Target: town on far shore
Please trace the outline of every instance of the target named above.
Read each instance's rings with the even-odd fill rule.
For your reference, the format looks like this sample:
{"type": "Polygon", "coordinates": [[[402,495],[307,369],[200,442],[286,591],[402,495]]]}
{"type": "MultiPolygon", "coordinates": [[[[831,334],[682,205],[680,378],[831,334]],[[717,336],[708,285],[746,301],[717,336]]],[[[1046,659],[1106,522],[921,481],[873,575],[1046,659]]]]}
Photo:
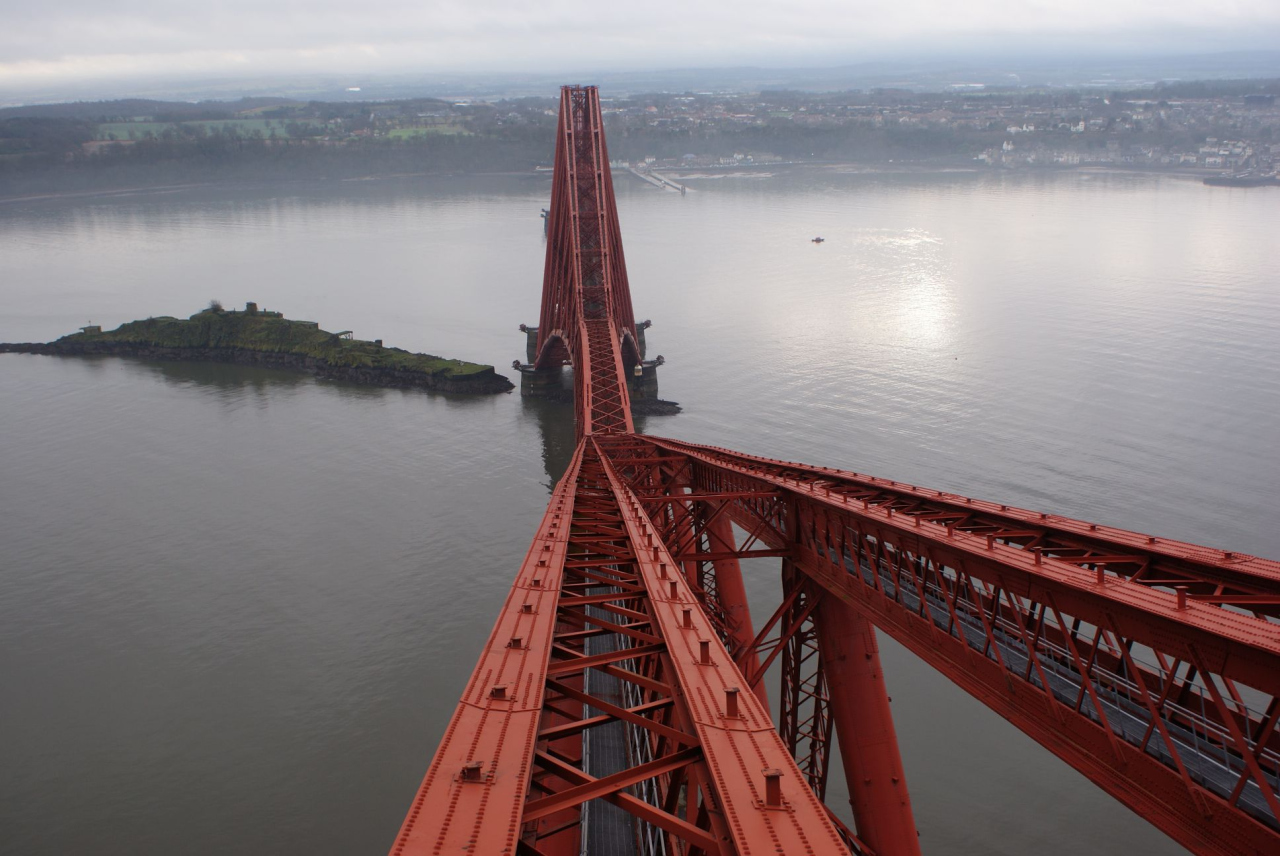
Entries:
{"type": "MultiPolygon", "coordinates": [[[[996,88],[962,84],[931,92],[891,88],[834,92],[769,91],[753,93],[705,91],[604,96],[601,100],[613,161],[642,174],[663,170],[767,168],[787,164],[863,164],[873,168],[1027,168],[1104,167],[1169,171],[1205,177],[1253,176],[1273,183],[1280,150],[1280,79],[1167,82],[1123,90],[1100,87],[1064,89],[996,88]]],[[[493,98],[413,98],[384,101],[310,101],[263,97],[228,101],[178,102],[127,100],[0,108],[0,192],[31,190],[69,178],[88,183],[111,172],[144,184],[147,171],[169,180],[260,177],[271,173],[289,177],[455,172],[525,172],[550,166],[558,101],[550,97],[493,98]]]]}

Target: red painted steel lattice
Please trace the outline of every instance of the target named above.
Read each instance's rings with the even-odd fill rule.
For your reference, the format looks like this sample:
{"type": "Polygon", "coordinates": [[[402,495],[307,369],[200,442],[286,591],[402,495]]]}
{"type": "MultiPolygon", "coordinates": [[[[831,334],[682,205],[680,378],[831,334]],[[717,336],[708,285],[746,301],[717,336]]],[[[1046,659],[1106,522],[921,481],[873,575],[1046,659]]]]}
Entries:
{"type": "Polygon", "coordinates": [[[634,431],[625,372],[641,362],[598,96],[596,87],[565,87],[562,91],[551,204],[548,216],[548,243],[544,272],[543,296],[534,367],[540,369],[558,368],[568,360],[575,370],[575,399],[579,404],[578,435],[634,431]]]}
{"type": "Polygon", "coordinates": [[[484,651],[392,849],[392,854],[528,854],[869,854],[911,856],[920,852],[872,626],[886,633],[1196,854],[1280,854],[1280,564],[866,476],[634,434],[625,378],[639,354],[596,88],[563,88],[536,367],[574,366],[578,448],[553,497],[484,651]],[[740,559],[781,558],[781,603],[757,630],[747,605],[740,559]],[[837,758],[849,781],[856,835],[823,804],[830,765],[837,758]],[[775,664],[780,674],[778,731],[771,722],[764,676],[775,664]]]}

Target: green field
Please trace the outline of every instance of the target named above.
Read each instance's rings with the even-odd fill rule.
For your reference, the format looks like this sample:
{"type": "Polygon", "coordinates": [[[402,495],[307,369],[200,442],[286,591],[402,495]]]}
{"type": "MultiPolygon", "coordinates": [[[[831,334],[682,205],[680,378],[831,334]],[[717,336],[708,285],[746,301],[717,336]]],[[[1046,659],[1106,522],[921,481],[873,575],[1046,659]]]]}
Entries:
{"type": "Polygon", "coordinates": [[[152,136],[159,136],[166,128],[171,126],[167,123],[141,122],[118,122],[99,124],[97,130],[97,139],[102,140],[116,139],[120,140],[141,139],[152,136]]]}
{"type": "Polygon", "coordinates": [[[219,130],[229,127],[234,128],[241,136],[247,136],[256,131],[269,138],[273,132],[277,138],[284,138],[289,136],[282,121],[261,119],[229,119],[227,120],[201,120],[178,123],[134,122],[117,122],[99,124],[97,130],[97,139],[102,140],[116,139],[120,140],[141,139],[161,136],[166,128],[178,126],[189,128],[202,127],[207,131],[219,130]]]}
{"type": "Polygon", "coordinates": [[[182,123],[187,127],[203,126],[208,132],[230,126],[234,128],[242,135],[249,135],[255,131],[259,132],[265,137],[269,137],[273,133],[278,137],[287,137],[288,135],[284,127],[285,123],[279,120],[255,119],[238,119],[230,120],[192,121],[182,123]]]}
{"type": "Polygon", "coordinates": [[[410,128],[400,128],[389,131],[388,136],[392,139],[407,139],[417,137],[437,135],[471,135],[471,132],[458,125],[433,125],[433,126],[410,128]]]}
{"type": "Polygon", "coordinates": [[[257,115],[269,111],[278,110],[284,108],[292,109],[305,106],[305,102],[293,102],[289,104],[270,104],[252,108],[237,111],[238,115],[245,116],[257,115]]]}

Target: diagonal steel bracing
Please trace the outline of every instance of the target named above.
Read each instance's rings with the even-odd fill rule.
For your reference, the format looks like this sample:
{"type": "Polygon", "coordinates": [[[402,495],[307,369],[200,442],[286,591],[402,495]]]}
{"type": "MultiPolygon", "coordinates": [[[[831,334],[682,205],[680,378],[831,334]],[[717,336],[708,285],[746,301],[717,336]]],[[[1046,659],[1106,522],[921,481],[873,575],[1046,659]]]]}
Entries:
{"type": "Polygon", "coordinates": [[[693,492],[737,496],[729,513],[744,527],[771,521],[760,533],[764,544],[790,548],[797,571],[899,641],[1111,793],[1195,852],[1247,854],[1280,850],[1280,622],[1268,607],[1280,594],[1280,564],[819,467],[811,467],[657,438],[643,438],[665,470],[684,472],[693,492]]]}
{"type": "Polygon", "coordinates": [[[731,658],[636,496],[588,437],[554,495],[545,520],[392,852],[396,854],[516,852],[577,855],[588,840],[631,841],[635,853],[743,854],[754,853],[848,853],[839,834],[731,658]],[[595,737],[613,726],[622,737],[626,762],[615,769],[599,770],[594,757],[603,750],[595,737]],[[605,693],[613,684],[626,687],[621,693],[605,693]]]}
{"type": "Polygon", "coordinates": [[[596,88],[563,88],[536,366],[573,365],[579,446],[551,501],[479,662],[393,846],[392,854],[626,854],[865,853],[911,856],[920,852],[872,627],[884,631],[1151,822],[1198,854],[1280,853],[1280,564],[857,474],[633,434],[625,372],[640,360],[596,88]],[[750,617],[739,559],[782,557],[782,603],[757,631],[750,617]],[[822,803],[835,743],[851,790],[856,836],[822,803]],[[770,721],[763,677],[776,663],[781,674],[778,732],[770,721]]]}

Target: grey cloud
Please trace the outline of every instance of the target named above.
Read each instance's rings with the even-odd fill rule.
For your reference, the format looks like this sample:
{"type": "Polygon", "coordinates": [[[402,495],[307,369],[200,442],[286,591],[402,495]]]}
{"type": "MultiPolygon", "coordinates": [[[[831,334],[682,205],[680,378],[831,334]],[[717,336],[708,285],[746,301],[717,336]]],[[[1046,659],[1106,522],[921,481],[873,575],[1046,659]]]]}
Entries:
{"type": "Polygon", "coordinates": [[[185,70],[212,73],[249,69],[257,72],[346,70],[530,70],[539,68],[636,67],[665,64],[758,63],[846,59],[920,46],[1004,41],[1015,48],[1040,40],[1137,46],[1274,47],[1280,43],[1280,4],[1270,0],[1219,0],[1208,20],[1202,0],[1079,0],[1073,3],[1015,0],[957,3],[946,0],[800,0],[792,3],[652,1],[640,6],[583,0],[549,0],[537,4],[500,0],[467,3],[454,0],[316,0],[192,2],[173,0],[62,0],[54,5],[3,1],[0,7],[6,25],[0,32],[0,84],[19,85],[24,81],[185,70]]]}

